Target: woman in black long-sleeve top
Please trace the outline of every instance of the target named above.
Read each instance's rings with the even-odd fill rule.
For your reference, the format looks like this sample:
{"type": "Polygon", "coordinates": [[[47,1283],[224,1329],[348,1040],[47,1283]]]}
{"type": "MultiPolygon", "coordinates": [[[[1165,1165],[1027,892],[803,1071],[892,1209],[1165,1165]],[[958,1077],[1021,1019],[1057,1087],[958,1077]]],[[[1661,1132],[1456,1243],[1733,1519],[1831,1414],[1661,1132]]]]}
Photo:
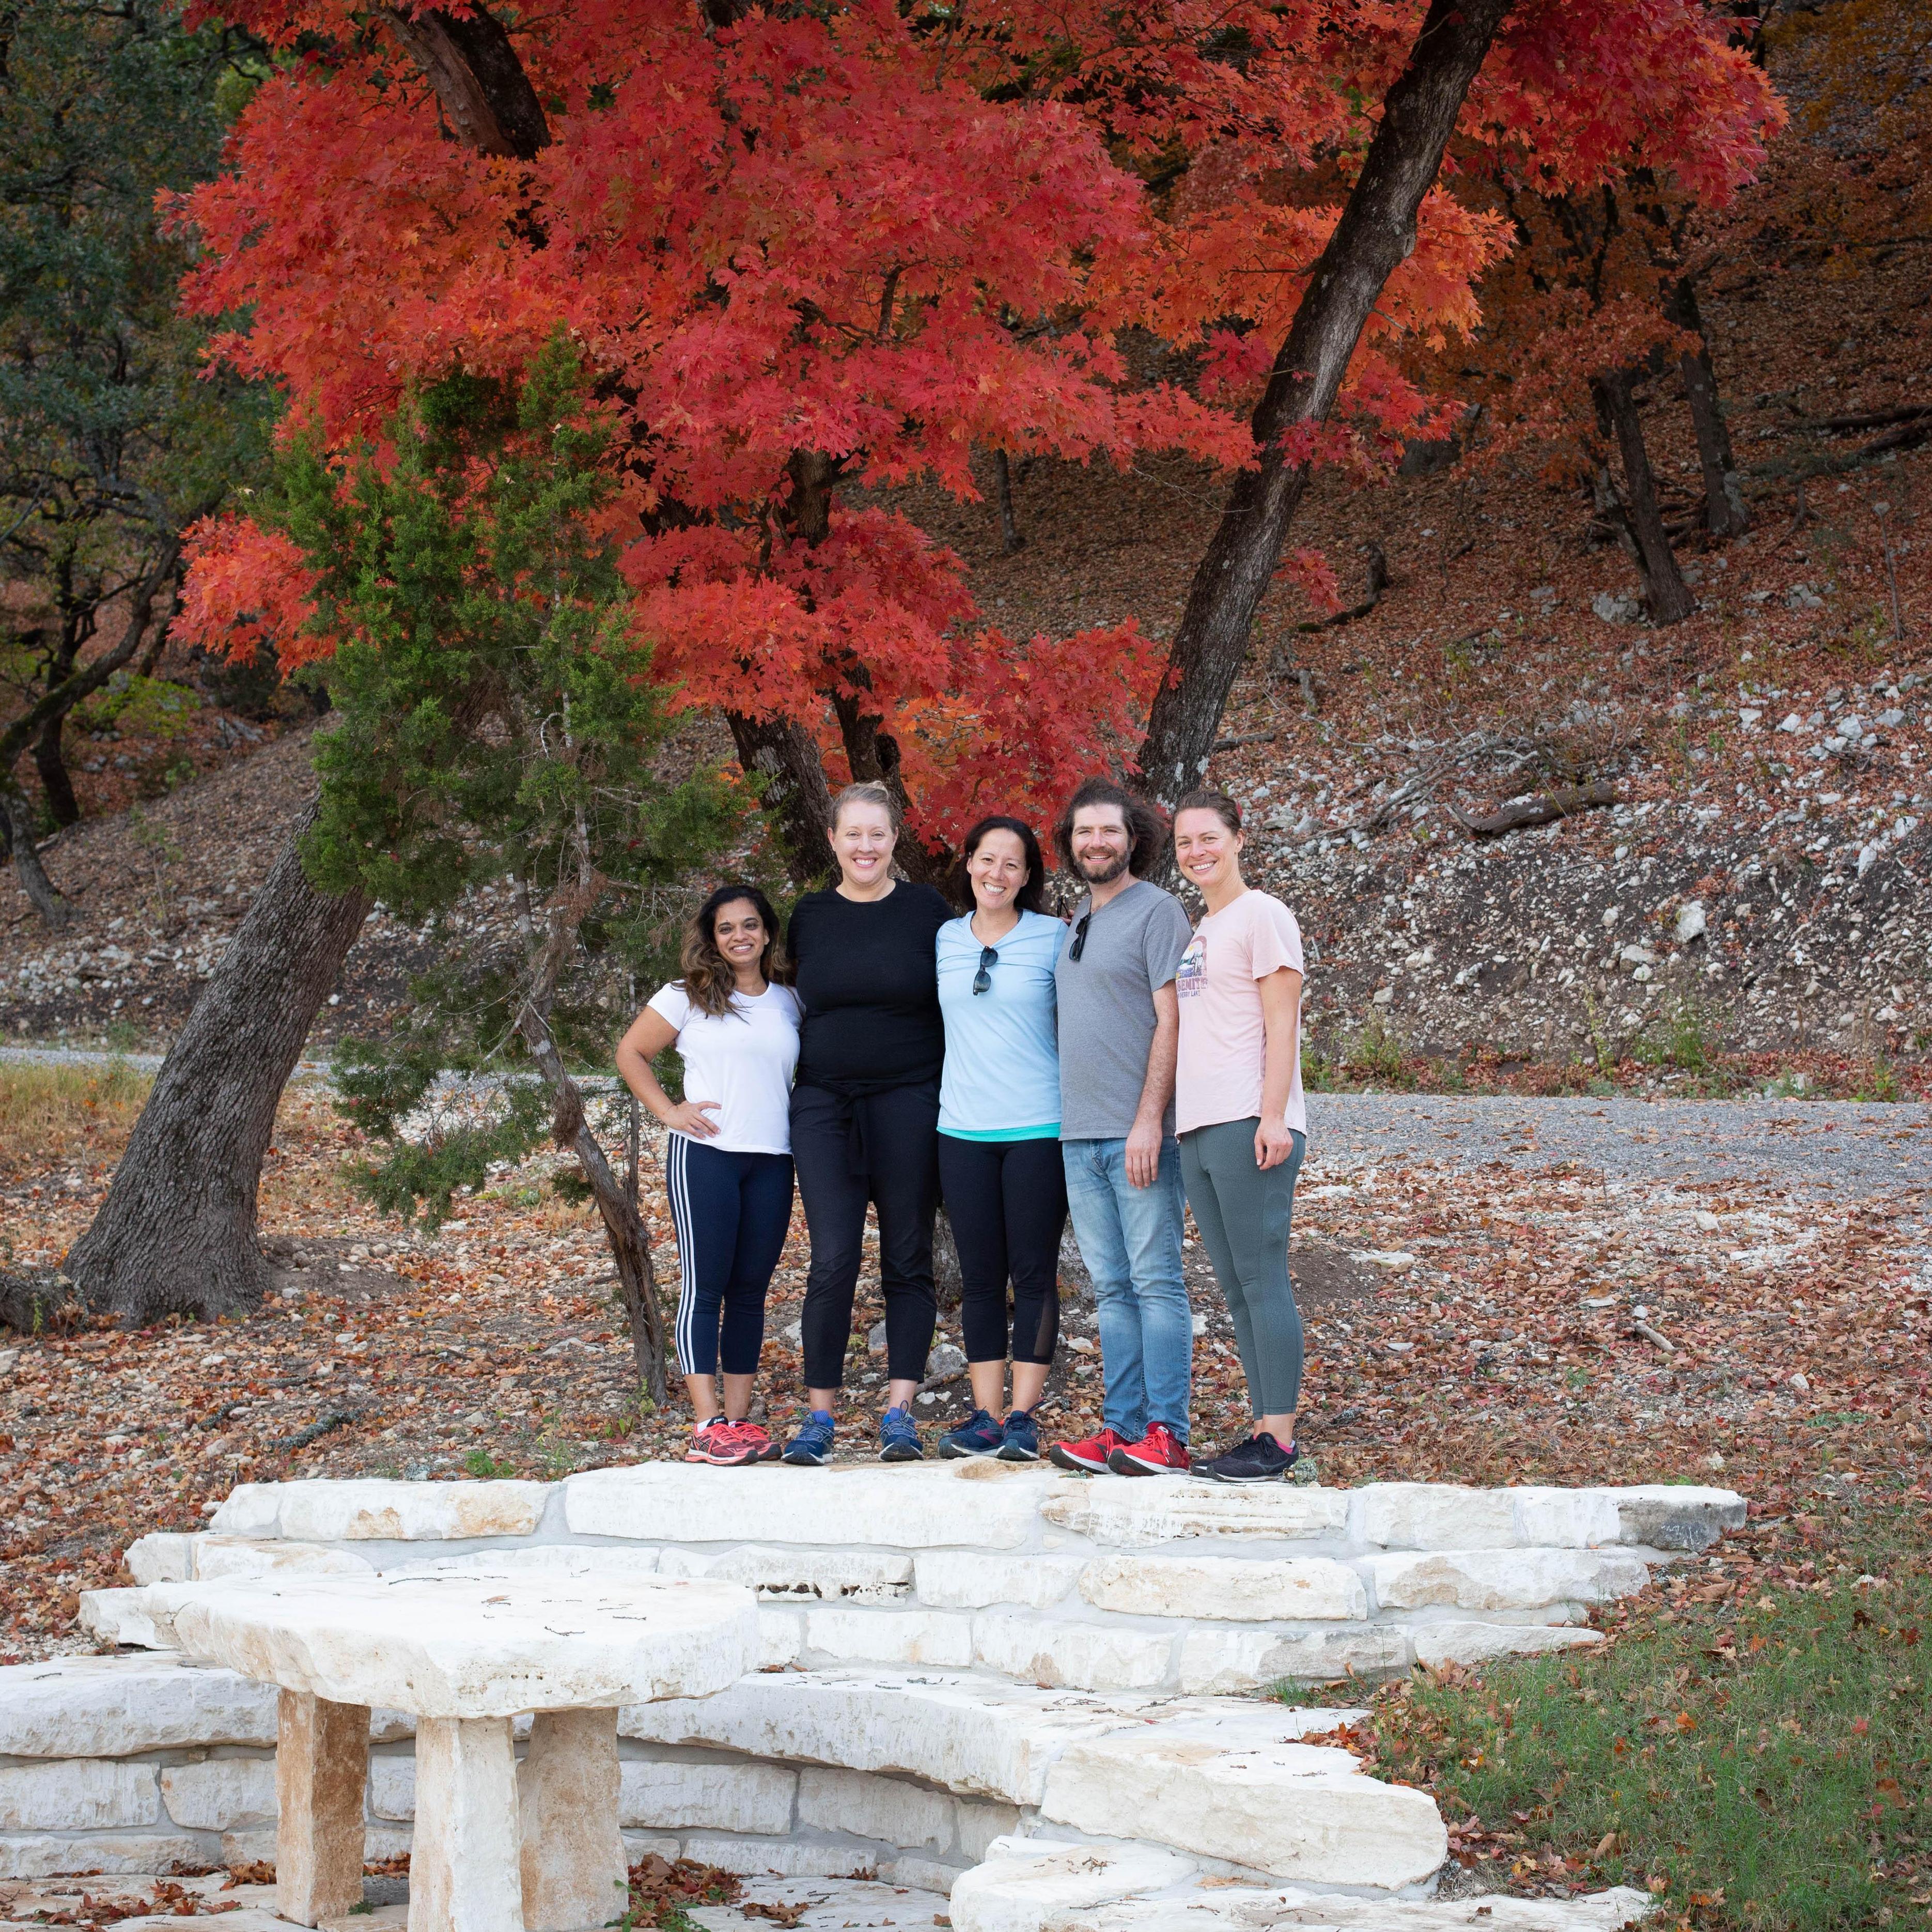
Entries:
{"type": "Polygon", "coordinates": [[[931,1254],[937,1198],[936,1132],[945,1035],[936,992],[935,936],[953,910],[933,887],[892,878],[890,861],[899,829],[895,802],[883,785],[849,786],[836,799],[830,839],[842,874],[836,886],[805,896],[793,910],[787,941],[803,1015],[790,1121],[793,1156],[811,1242],[811,1257],[801,1329],[810,1412],[783,1451],[786,1462],[820,1465],[830,1454],[869,1200],[877,1209],[888,1349],[889,1408],[880,1425],[883,1460],[916,1460],[922,1453],[910,1406],[925,1373],[937,1311],[931,1254]]]}

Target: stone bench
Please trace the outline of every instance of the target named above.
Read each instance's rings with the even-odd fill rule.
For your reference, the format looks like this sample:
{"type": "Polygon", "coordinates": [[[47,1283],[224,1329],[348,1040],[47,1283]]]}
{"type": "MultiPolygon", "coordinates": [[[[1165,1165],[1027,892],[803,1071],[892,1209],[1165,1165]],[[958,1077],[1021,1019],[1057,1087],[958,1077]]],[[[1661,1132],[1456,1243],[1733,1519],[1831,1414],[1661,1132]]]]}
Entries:
{"type": "Polygon", "coordinates": [[[176,1612],[175,1626],[190,1652],[279,1689],[276,1760],[278,1911],[309,1927],[362,1902],[370,1706],[389,1706],[415,1718],[415,1832],[410,1858],[411,1932],[576,1932],[617,1916],[627,1895],[626,1857],[619,1826],[616,1732],[620,1706],[707,1695],[740,1679],[754,1662],[758,1636],[753,1600],[742,1586],[691,1582],[550,1582],[496,1577],[297,1577],[206,1583],[176,1612]],[[524,1711],[535,1714],[521,1768],[514,1758],[512,1720],[524,1711]]]}

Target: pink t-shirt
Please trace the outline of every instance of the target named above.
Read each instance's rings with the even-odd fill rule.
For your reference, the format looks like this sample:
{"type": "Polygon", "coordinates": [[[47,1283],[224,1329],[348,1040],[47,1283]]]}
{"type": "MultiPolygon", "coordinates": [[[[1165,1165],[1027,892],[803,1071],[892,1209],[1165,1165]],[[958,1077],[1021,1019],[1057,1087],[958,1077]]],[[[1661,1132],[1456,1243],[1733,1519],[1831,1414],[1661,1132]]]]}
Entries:
{"type": "MultiPolygon", "coordinates": [[[[1204,917],[1196,930],[1176,975],[1180,1029],[1176,1087],[1176,1132],[1181,1133],[1209,1125],[1260,1115],[1265,1055],[1265,1028],[1258,981],[1282,968],[1304,970],[1303,951],[1298,924],[1285,904],[1270,896],[1251,888],[1220,911],[1204,917]]],[[[1298,1029],[1294,1060],[1286,1112],[1288,1127],[1306,1132],[1298,1029]]]]}

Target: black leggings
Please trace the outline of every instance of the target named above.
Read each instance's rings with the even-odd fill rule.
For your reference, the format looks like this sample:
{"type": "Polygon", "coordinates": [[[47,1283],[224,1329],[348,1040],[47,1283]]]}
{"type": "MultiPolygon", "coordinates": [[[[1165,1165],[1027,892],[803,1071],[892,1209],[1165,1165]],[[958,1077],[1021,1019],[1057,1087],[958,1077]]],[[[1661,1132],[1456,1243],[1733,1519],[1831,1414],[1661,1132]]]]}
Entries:
{"type": "Polygon", "coordinates": [[[890,1379],[923,1379],[937,1314],[932,1252],[937,1194],[934,1149],[938,1103],[937,1082],[884,1090],[850,1101],[817,1087],[795,1087],[790,1107],[793,1157],[810,1240],[810,1258],[801,1325],[805,1381],[808,1389],[842,1388],[868,1200],[877,1208],[890,1379]]]}
{"type": "Polygon", "coordinates": [[[1046,1365],[1053,1360],[1059,1323],[1058,1261],[1067,1209],[1064,1159],[1058,1137],[1010,1142],[975,1142],[941,1133],[937,1137],[941,1188],[958,1248],[962,1278],[962,1328],[968,1362],[1001,1361],[1008,1357],[1007,1283],[1012,1280],[1011,1360],[1046,1365]]]}

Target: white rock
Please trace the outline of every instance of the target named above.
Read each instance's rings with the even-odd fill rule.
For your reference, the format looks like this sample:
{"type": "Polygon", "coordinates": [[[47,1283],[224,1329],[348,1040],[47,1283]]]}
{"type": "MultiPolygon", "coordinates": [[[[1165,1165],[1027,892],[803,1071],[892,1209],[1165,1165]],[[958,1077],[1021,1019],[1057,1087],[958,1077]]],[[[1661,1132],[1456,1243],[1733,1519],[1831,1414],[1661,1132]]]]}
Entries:
{"type": "Polygon", "coordinates": [[[783,1834],[790,1828],[798,1773],[774,1765],[680,1760],[622,1760],[620,1816],[626,1826],[665,1830],[700,1828],[739,1833],[783,1834]]]}
{"type": "Polygon", "coordinates": [[[156,1824],[161,1818],[155,1766],[145,1763],[118,1763],[80,1760],[56,1760],[27,1766],[0,1766],[0,1831],[92,1831],[156,1824]]]}
{"type": "Polygon", "coordinates": [[[549,1486],[520,1480],[419,1483],[368,1478],[238,1486],[218,1510],[209,1526],[216,1534],[247,1538],[269,1536],[318,1543],[350,1540],[454,1540],[476,1538],[527,1536],[533,1532],[542,1514],[549,1486]]]}
{"type": "Polygon", "coordinates": [[[1708,917],[1706,908],[1701,901],[1688,901],[1680,909],[1676,921],[1675,935],[1677,944],[1683,946],[1705,935],[1708,929],[1708,917]]]}
{"type": "Polygon", "coordinates": [[[1183,1640],[1179,1665],[1179,1688],[1190,1695],[1247,1694],[1282,1682],[1323,1682],[1339,1680],[1351,1673],[1371,1678],[1406,1670],[1408,1660],[1406,1636],[1402,1630],[1386,1624],[1346,1624],[1294,1636],[1270,1630],[1224,1628],[1191,1630],[1183,1640]]]}
{"type": "Polygon", "coordinates": [[[833,1663],[866,1663],[964,1667],[974,1662],[974,1628],[971,1618],[940,1611],[871,1610],[826,1605],[805,1612],[806,1652],[833,1663]]]}
{"type": "Polygon", "coordinates": [[[1604,1641],[1600,1632],[1578,1627],[1449,1622],[1418,1626],[1413,1634],[1416,1661],[1434,1668],[1446,1663],[1469,1664],[1501,1655],[1540,1654],[1558,1649],[1592,1647],[1604,1641]]]}
{"type": "Polygon", "coordinates": [[[1514,1502],[1514,1541],[1522,1545],[1551,1547],[1594,1547],[1622,1540],[1622,1523],[1612,1494],[1602,1489],[1574,1489],[1526,1486],[1506,1491],[1514,1502]]]}
{"type": "Polygon", "coordinates": [[[374,1566],[358,1555],[330,1550],[318,1544],[208,1534],[195,1537],[194,1558],[195,1580],[202,1581],[231,1577],[253,1577],[281,1573],[366,1576],[374,1574],[374,1566]]]}
{"type": "Polygon", "coordinates": [[[673,1700],[626,1708],[620,1721],[623,1735],[658,1744],[711,1745],[767,1759],[790,1760],[913,1777],[953,1791],[1024,1805],[1038,1803],[1048,1762],[1070,1738],[1102,1732],[1125,1721],[1121,1700],[1046,1691],[983,1676],[823,1671],[752,1675],[710,1698],[673,1700]]]}
{"type": "Polygon", "coordinates": [[[772,1544],[846,1545],[858,1541],[908,1550],[960,1544],[1005,1550],[1023,1544],[1034,1526],[1042,1498],[1069,1485],[1067,1479],[992,1461],[810,1468],[771,1466],[748,1484],[740,1472],[668,1462],[595,1471],[571,1478],[565,1485],[566,1518],[572,1534],[626,1538],[645,1533],[664,1542],[715,1542],[721,1521],[729,1521],[733,1539],[772,1544]]]}
{"type": "Polygon", "coordinates": [[[1506,1547],[1515,1543],[1514,1498],[1508,1490],[1472,1489],[1454,1485],[1419,1484],[1378,1484],[1354,1492],[1360,1498],[1360,1535],[1366,1542],[1394,1549],[1457,1550],[1506,1547]]]}
{"type": "Polygon", "coordinates": [[[1130,1614],[1220,1621],[1262,1622],[1313,1618],[1360,1619],[1366,1616],[1366,1594],[1360,1577],[1345,1564],[1319,1558],[1265,1562],[1226,1557],[1177,1558],[1124,1556],[1090,1563],[1080,1577],[1080,1594],[1098,1608],[1130,1614]]]}
{"type": "Polygon", "coordinates": [[[437,1557],[385,1569],[382,1574],[392,1576],[467,1575],[624,1579],[652,1576],[660,1573],[660,1552],[654,1549],[619,1548],[607,1545],[560,1544],[469,1552],[454,1556],[437,1557]]]}
{"type": "Polygon", "coordinates": [[[195,1829],[221,1831],[273,1824],[277,1814],[275,1769],[272,1759],[224,1758],[165,1767],[160,1772],[160,1791],[168,1816],[176,1825],[195,1829]]]}
{"type": "Polygon", "coordinates": [[[1347,1751],[1290,1742],[1216,1749],[1223,1736],[1239,1734],[1235,1722],[1204,1718],[1197,1724],[1171,1721],[1069,1744],[1048,1772],[1040,1809],[1042,1818],[1088,1832],[1158,1844],[1298,1881],[1396,1891],[1420,1882],[1435,1873],[1448,1852],[1447,1834],[1433,1802],[1421,1791],[1366,1778],[1347,1751]]]}
{"type": "Polygon", "coordinates": [[[0,1756],[35,1757],[118,1757],[148,1750],[227,1744],[273,1745],[276,1736],[276,1694],[273,1688],[226,1670],[194,1666],[176,1656],[76,1657],[0,1668],[0,1756]]]}
{"type": "Polygon", "coordinates": [[[760,1603],[758,1612],[759,1651],[757,1668],[761,1670],[787,1668],[802,1660],[806,1647],[804,1613],[796,1610],[777,1609],[760,1603]]]}
{"type": "Polygon", "coordinates": [[[1017,1808],[1010,1805],[961,1798],[956,1801],[958,1854],[967,1863],[975,1863],[988,1856],[988,1848],[998,1838],[1018,1831],[1021,1815],[1017,1808]]]}
{"type": "MultiPolygon", "coordinates": [[[[803,1912],[796,1920],[797,1932],[928,1932],[937,1920],[943,1921],[946,1909],[946,1891],[908,1890],[908,1880],[878,1882],[835,1878],[779,1878],[762,1874],[747,1876],[739,1905],[689,1907],[687,1915],[702,1932],[770,1932],[770,1919],[746,1916],[742,1906],[784,1906],[803,1912]]],[[[898,1862],[889,1869],[894,1874],[910,1862],[898,1862]]],[[[947,1873],[944,1882],[949,1886],[956,1874],[947,1873]]]]}
{"type": "Polygon", "coordinates": [[[372,1754],[368,1762],[368,1807],[376,1817],[397,1822],[412,1820],[415,1812],[415,1762],[412,1756],[372,1754]]]}
{"type": "Polygon", "coordinates": [[[1012,1839],[994,1844],[986,1862],[963,1874],[953,1886],[948,1910],[955,1932],[1042,1932],[1048,1926],[1081,1922],[1070,1917],[1144,1893],[1177,1886],[1194,1875],[1198,1868],[1186,1858],[1148,1846],[1052,1844],[1035,1840],[1012,1839]]]}
{"type": "Polygon", "coordinates": [[[937,1922],[945,1913],[945,1905],[950,1888],[962,1874],[961,1868],[922,1856],[905,1856],[882,1862],[878,1868],[880,1880],[894,1886],[917,1889],[931,1898],[938,1911],[910,1922],[921,1927],[937,1922]]]}
{"type": "Polygon", "coordinates": [[[705,1693],[730,1683],[753,1666],[758,1651],[755,1600],[742,1586],[681,1581],[459,1577],[386,1580],[307,1576],[238,1581],[208,1587],[175,1613],[184,1647],[264,1680],[340,1703],[391,1706],[424,1717],[508,1716],[535,1708],[570,1708],[705,1693]]]}
{"type": "Polygon", "coordinates": [[[178,1532],[152,1532],[139,1539],[128,1549],[122,1560],[137,1586],[155,1582],[187,1581],[192,1577],[195,1536],[178,1532]]]}
{"type": "Polygon", "coordinates": [[[1705,1549],[1726,1531],[1743,1528],[1748,1513],[1744,1499],[1732,1490],[1688,1485],[1656,1484],[1614,1486],[1604,1491],[1618,1512],[1623,1540],[1659,1549],[1696,1552],[1705,1549]]]}
{"type": "MultiPolygon", "coordinates": [[[[946,1851],[954,1841],[956,1799],[899,1780],[841,1770],[807,1769],[799,1774],[798,1815],[800,1824],[846,1832],[904,1848],[936,1852],[946,1851]]],[[[783,1826],[763,1828],[782,1831],[783,1826]]]]}
{"type": "Polygon", "coordinates": [[[908,1596],[914,1574],[914,1560],[910,1556],[874,1551],[825,1551],[752,1546],[716,1554],[671,1549],[662,1552],[662,1574],[698,1576],[746,1584],[763,1597],[863,1603],[897,1601],[908,1596]]]}
{"type": "Polygon", "coordinates": [[[874,1868],[863,1851],[848,1844],[819,1842],[793,1838],[747,1837],[695,1832],[684,1840],[686,1857],[739,1874],[770,1874],[810,1877],[844,1877],[874,1868]]]}
{"type": "Polygon", "coordinates": [[[974,1619],[974,1658],[979,1664],[1017,1680],[1046,1688],[1064,1688],[1094,1691],[1156,1690],[1169,1682],[1173,1670],[1174,1638],[1166,1632],[1151,1633],[1115,1625],[1054,1622],[1022,1612],[987,1612],[974,1619]]]}
{"type": "Polygon", "coordinates": [[[100,1832],[82,1839],[40,1834],[0,1834],[0,1878],[38,1878],[74,1871],[152,1874],[170,1871],[177,1864],[199,1864],[203,1858],[201,1843],[191,1835],[178,1833],[122,1834],[100,1832]]]}
{"type": "Polygon", "coordinates": [[[1043,1502],[1040,1514],[1051,1522],[1104,1544],[1118,1545],[1202,1538],[1300,1539],[1341,1534],[1347,1525],[1348,1492],[1280,1484],[1244,1490],[1196,1480],[1149,1480],[1109,1475],[1066,1484],[1043,1502]]]}
{"type": "Polygon", "coordinates": [[[1647,1565],[1626,1553],[1559,1549],[1515,1549],[1387,1554],[1364,1560],[1381,1609],[1416,1610],[1440,1606],[1475,1610],[1529,1610],[1561,1603],[1600,1603],[1640,1590],[1649,1580],[1647,1565]]]}
{"type": "Polygon", "coordinates": [[[410,1918],[422,1932],[524,1932],[518,1781],[509,1725],[500,1717],[463,1719],[426,1715],[419,1725],[417,1742],[418,1814],[410,1869],[410,1918]]]}
{"type": "Polygon", "coordinates": [[[1260,1932],[1260,1928],[1321,1928],[1321,1932],[1616,1932],[1642,1918],[1655,1904],[1650,1894],[1628,1888],[1566,1900],[1520,1899],[1492,1893],[1451,1900],[1380,1900],[1290,1888],[1266,1890],[1227,1888],[1130,1900],[1073,1919],[1055,1921],[1055,1932],[1260,1932]]]}
{"type": "Polygon", "coordinates": [[[916,1592],[922,1605],[975,1610],[998,1604],[1014,1604],[1044,1609],[1066,1598],[1083,1570],[1082,1558],[990,1556],[968,1550],[922,1553],[916,1561],[916,1592]]]}
{"type": "Polygon", "coordinates": [[[82,1628],[100,1642],[153,1650],[177,1648],[170,1618],[156,1614],[152,1586],[89,1590],[80,1592],[78,1620],[82,1628]]]}

